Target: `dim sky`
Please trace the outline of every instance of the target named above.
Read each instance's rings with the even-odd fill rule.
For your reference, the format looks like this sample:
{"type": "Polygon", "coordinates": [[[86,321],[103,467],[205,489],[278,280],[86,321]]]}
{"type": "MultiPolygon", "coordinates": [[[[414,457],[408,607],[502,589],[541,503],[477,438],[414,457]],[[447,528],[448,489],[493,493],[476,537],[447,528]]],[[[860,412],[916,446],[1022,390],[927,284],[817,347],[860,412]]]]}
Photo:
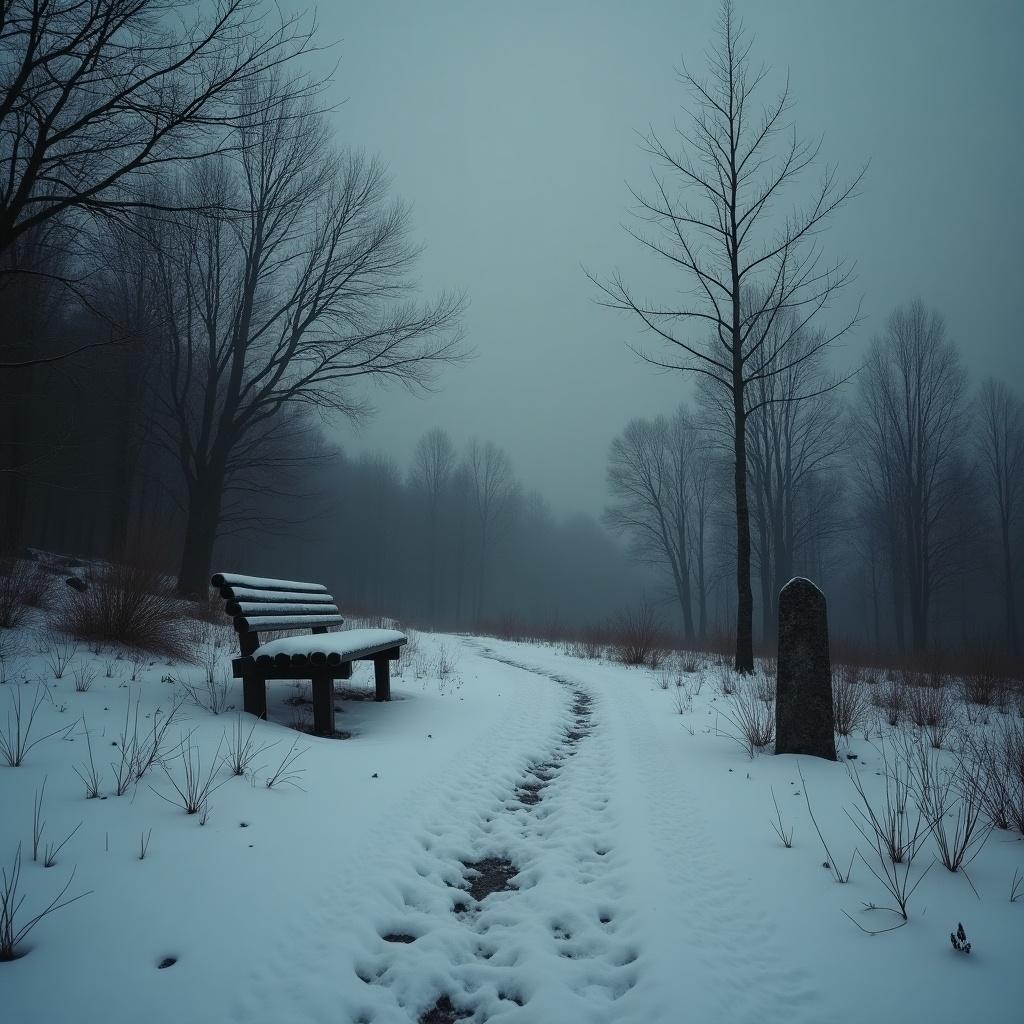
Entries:
{"type": "MultiPolygon", "coordinates": [[[[338,437],[350,451],[382,450],[405,469],[418,436],[435,424],[447,429],[460,447],[475,435],[505,447],[526,487],[542,492],[557,513],[599,513],[606,500],[604,473],[608,444],[632,417],[669,411],[691,391],[689,378],[656,372],[625,347],[642,336],[627,316],[600,308],[583,266],[601,274],[617,268],[636,286],[672,287],[670,279],[622,231],[631,200],[625,182],[642,187],[650,165],[634,134],[650,124],[667,136],[687,97],[674,76],[681,58],[697,69],[713,36],[719,4],[713,0],[482,2],[466,0],[320,2],[319,17],[324,37],[338,40],[339,67],[333,97],[346,101],[333,117],[340,141],[379,154],[390,168],[395,191],[413,204],[416,235],[427,246],[419,271],[424,289],[461,288],[471,302],[464,324],[476,358],[445,373],[440,393],[418,400],[396,390],[375,394],[377,414],[360,432],[342,425],[338,437]]],[[[791,77],[795,124],[805,137],[824,133],[823,155],[849,174],[871,159],[861,196],[839,215],[822,239],[827,255],[856,259],[858,276],[847,299],[863,298],[864,322],[836,358],[851,366],[894,304],[919,296],[942,311],[975,381],[994,372],[1019,387],[1024,383],[1024,284],[1022,277],[1024,76],[1021,71],[1024,3],[863,0],[738,0],[737,9],[754,38],[754,58],[791,77]]]]}

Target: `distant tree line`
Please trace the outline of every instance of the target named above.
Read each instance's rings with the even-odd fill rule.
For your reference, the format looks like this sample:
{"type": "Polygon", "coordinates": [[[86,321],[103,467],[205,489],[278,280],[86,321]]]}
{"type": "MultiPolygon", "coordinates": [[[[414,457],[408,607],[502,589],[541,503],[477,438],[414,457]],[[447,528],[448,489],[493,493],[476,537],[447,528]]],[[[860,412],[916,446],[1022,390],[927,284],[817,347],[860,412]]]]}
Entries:
{"type": "MultiPolygon", "coordinates": [[[[777,597],[782,585],[794,575],[807,575],[820,584],[830,599],[834,635],[882,650],[915,652],[974,645],[1020,655],[1023,624],[1018,600],[1024,567],[1024,402],[1006,382],[990,378],[971,388],[959,350],[947,336],[942,316],[917,301],[894,310],[854,380],[835,389],[819,357],[797,361],[785,372],[766,378],[757,389],[757,410],[746,422],[752,549],[759,639],[770,648],[777,629],[777,597]]],[[[729,423],[713,389],[703,389],[694,412],[683,406],[673,417],[633,420],[611,446],[608,475],[611,498],[605,521],[630,539],[634,553],[658,569],[683,636],[699,639],[727,628],[736,607],[730,582],[736,557],[731,526],[729,423]]],[[[814,342],[798,335],[793,344],[799,352],[814,342]]]]}

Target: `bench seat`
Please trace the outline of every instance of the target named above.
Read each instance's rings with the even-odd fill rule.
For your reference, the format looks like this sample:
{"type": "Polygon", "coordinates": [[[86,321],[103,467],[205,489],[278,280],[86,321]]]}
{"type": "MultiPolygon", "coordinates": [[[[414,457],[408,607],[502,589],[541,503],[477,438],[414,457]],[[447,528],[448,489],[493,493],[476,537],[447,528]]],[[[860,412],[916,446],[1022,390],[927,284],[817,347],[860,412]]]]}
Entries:
{"type": "Polygon", "coordinates": [[[406,635],[395,630],[377,629],[352,629],[338,632],[277,638],[259,646],[251,656],[257,665],[285,664],[298,658],[301,663],[318,661],[322,657],[329,665],[355,657],[361,659],[367,656],[402,646],[408,641],[406,635]]]}

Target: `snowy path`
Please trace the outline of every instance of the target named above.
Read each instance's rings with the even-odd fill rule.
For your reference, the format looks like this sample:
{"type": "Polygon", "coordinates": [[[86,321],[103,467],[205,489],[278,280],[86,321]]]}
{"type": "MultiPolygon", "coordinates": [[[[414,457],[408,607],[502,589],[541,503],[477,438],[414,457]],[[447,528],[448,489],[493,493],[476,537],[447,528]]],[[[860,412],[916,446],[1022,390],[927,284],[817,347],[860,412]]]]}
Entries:
{"type": "Polygon", "coordinates": [[[599,694],[592,750],[583,769],[590,782],[571,787],[563,796],[568,817],[585,801],[580,789],[596,800],[608,819],[603,840],[607,853],[598,875],[588,870],[589,856],[585,843],[576,850],[585,880],[594,880],[599,900],[615,906],[623,937],[619,945],[635,951],[635,984],[624,1004],[603,1015],[580,1007],[562,1019],[671,1021],[681,1019],[681,1006],[688,1020],[762,1021],[775,1019],[821,1021],[827,1018],[807,972],[795,969],[780,956],[780,937],[741,880],[728,876],[727,861],[710,834],[690,790],[691,783],[679,772],[679,734],[622,684],[622,672],[597,666],[577,678],[534,664],[520,663],[519,667],[599,694]]]}
{"type": "MultiPolygon", "coordinates": [[[[266,749],[248,777],[220,776],[207,824],[169,803],[170,781],[156,770],[122,798],[113,794],[111,759],[131,708],[149,722],[174,694],[155,659],[131,683],[118,673],[100,675],[87,693],[55,678],[40,712],[39,734],[58,730],[17,769],[0,767],[0,856],[31,847],[34,802],[45,787],[46,842],[73,833],[51,870],[27,860],[23,877],[29,907],[44,905],[75,870],[75,888],[92,894],[39,924],[22,959],[0,967],[6,1024],[108,1024],[236,1021],[240,1024],[443,1024],[460,1018],[479,1024],[752,1024],[778,1020],[824,1024],[889,1020],[895,1007],[907,1021],[1013,1020],[1023,992],[1021,906],[1007,900],[1007,883],[1023,866],[1024,840],[1015,833],[995,835],[971,869],[981,900],[961,876],[935,869],[924,882],[907,927],[882,938],[868,938],[843,917],[885,894],[861,862],[848,886],[833,882],[807,814],[795,758],[749,757],[719,729],[723,702],[712,673],[690,676],[679,692],[650,670],[573,658],[550,646],[422,634],[388,705],[342,697],[337,710],[346,741],[300,736],[286,726],[302,687],[274,687],[271,721],[254,724],[256,742],[266,749]],[[294,741],[302,750],[300,789],[261,784],[294,741]],[[102,779],[102,799],[85,800],[80,779],[86,723],[102,779]],[[785,850],[769,827],[774,792],[796,840],[785,850]],[[950,950],[947,933],[962,920],[976,946],[969,959],[950,950]],[[694,698],[681,715],[672,708],[686,691],[694,698]]],[[[857,843],[849,818],[851,787],[845,766],[804,758],[800,765],[828,840],[846,857],[857,843]]],[[[188,709],[177,728],[209,764],[235,718],[188,709]]],[[[855,737],[849,744],[864,779],[878,791],[878,750],[855,737]]],[[[43,659],[26,656],[18,685],[29,694],[33,674],[46,679],[43,659]]]]}
{"type": "Polygon", "coordinates": [[[701,1021],[826,1020],[807,975],[781,963],[778,937],[742,883],[730,877],[684,780],[670,767],[678,762],[678,733],[669,734],[622,686],[622,673],[595,669],[573,676],[544,665],[522,663],[482,643],[468,642],[466,655],[491,662],[486,671],[519,694],[506,714],[471,739],[452,761],[404,794],[387,817],[345,851],[346,866],[328,874],[314,899],[288,916],[292,923],[275,944],[273,968],[261,961],[240,984],[234,1019],[241,1021],[336,1020],[340,1008],[352,1022],[409,1024],[440,998],[477,1021],[552,1022],[677,1021],[701,1021]],[[514,864],[512,887],[475,901],[463,888],[472,876],[466,865],[497,856],[514,864]],[[350,868],[362,858],[371,869],[372,887],[350,868]],[[419,813],[429,803],[433,821],[419,813]]]}

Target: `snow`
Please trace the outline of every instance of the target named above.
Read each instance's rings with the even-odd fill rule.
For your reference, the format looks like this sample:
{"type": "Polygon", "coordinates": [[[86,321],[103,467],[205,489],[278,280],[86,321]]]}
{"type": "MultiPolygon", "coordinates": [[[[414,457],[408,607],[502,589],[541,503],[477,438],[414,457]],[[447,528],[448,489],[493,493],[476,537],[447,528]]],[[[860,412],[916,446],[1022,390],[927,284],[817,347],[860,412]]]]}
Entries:
{"type": "Polygon", "coordinates": [[[318,615],[337,613],[338,609],[335,605],[326,603],[316,604],[249,602],[239,602],[239,614],[245,616],[265,614],[270,615],[305,615],[309,614],[318,615]]]}
{"type": "Polygon", "coordinates": [[[790,579],[781,590],[785,590],[794,585],[806,585],[813,589],[815,592],[822,593],[819,587],[812,581],[805,577],[798,576],[790,579]]]}
{"type": "MultiPolygon", "coordinates": [[[[26,627],[20,656],[7,659],[0,714],[16,686],[29,701],[39,678],[50,690],[34,725],[39,735],[67,726],[32,750],[19,768],[0,767],[0,862],[8,869],[20,841],[27,909],[46,903],[76,868],[70,893],[91,894],[43,921],[29,936],[27,956],[0,966],[3,1022],[150,1022],[361,1022],[409,1024],[447,994],[453,1004],[495,1024],[751,1022],[1017,1021],[1024,992],[1024,905],[1007,899],[1013,870],[1024,867],[1024,846],[1018,833],[995,833],[971,868],[978,900],[964,878],[934,866],[911,903],[910,923],[889,935],[866,936],[842,915],[875,924],[859,907],[886,894],[859,860],[848,885],[833,882],[807,814],[797,768],[803,772],[820,826],[844,865],[858,838],[845,813],[855,798],[845,765],[792,756],[750,758],[725,733],[710,672],[685,714],[674,712],[675,687],[659,689],[657,672],[571,658],[553,647],[418,633],[396,663],[391,704],[340,698],[337,722],[345,741],[301,736],[300,788],[262,785],[294,740],[287,699],[309,691],[304,685],[269,684],[270,722],[241,718],[259,743],[272,743],[249,778],[223,777],[205,825],[161,798],[174,793],[164,772],[155,769],[123,797],[112,795],[113,745],[136,698],[146,727],[175,700],[176,679],[200,680],[202,669],[152,661],[132,683],[111,652],[75,655],[100,673],[88,692],[74,692],[71,670],[56,681],[26,627]],[[489,894],[477,907],[464,890],[465,863],[503,855],[518,868],[511,891],[489,894]],[[32,801],[45,779],[44,840],[57,841],[82,822],[49,870],[31,861],[32,801]],[[87,800],[73,768],[84,760],[87,727],[106,800],[87,800]],[[549,777],[532,807],[516,797],[530,764],[549,777]],[[786,850],[770,828],[772,788],[795,838],[786,850]],[[961,920],[974,947],[969,957],[952,950],[948,936],[961,920]],[[139,860],[140,838],[151,830],[147,856],[139,860]],[[393,933],[416,937],[412,944],[384,940],[393,933]]],[[[206,769],[237,719],[193,707],[173,733],[191,737],[206,769]]],[[[878,755],[870,743],[849,743],[868,787],[877,785],[878,755]]],[[[372,668],[361,664],[347,686],[372,686],[372,668]]],[[[224,629],[219,655],[226,664],[235,638],[224,629]]],[[[166,767],[181,782],[181,764],[166,767]]]]}
{"type": "Polygon", "coordinates": [[[323,634],[282,637],[263,644],[253,653],[252,657],[268,656],[272,658],[279,654],[295,655],[300,654],[311,655],[316,653],[350,655],[368,649],[381,649],[406,644],[407,636],[402,632],[384,629],[351,629],[343,631],[323,634]]]}
{"type": "Polygon", "coordinates": [[[345,621],[342,616],[329,613],[315,616],[305,615],[261,615],[243,616],[245,630],[250,631],[270,630],[268,631],[309,628],[320,626],[341,625],[345,621]]]}
{"type": "Polygon", "coordinates": [[[263,589],[273,591],[282,590],[309,592],[326,592],[326,586],[317,583],[301,582],[251,576],[232,573],[216,573],[212,578],[215,586],[221,586],[263,589]]]}
{"type": "Polygon", "coordinates": [[[266,602],[291,602],[332,604],[334,600],[333,595],[326,593],[292,593],[280,591],[233,587],[233,600],[239,601],[266,602]]]}

